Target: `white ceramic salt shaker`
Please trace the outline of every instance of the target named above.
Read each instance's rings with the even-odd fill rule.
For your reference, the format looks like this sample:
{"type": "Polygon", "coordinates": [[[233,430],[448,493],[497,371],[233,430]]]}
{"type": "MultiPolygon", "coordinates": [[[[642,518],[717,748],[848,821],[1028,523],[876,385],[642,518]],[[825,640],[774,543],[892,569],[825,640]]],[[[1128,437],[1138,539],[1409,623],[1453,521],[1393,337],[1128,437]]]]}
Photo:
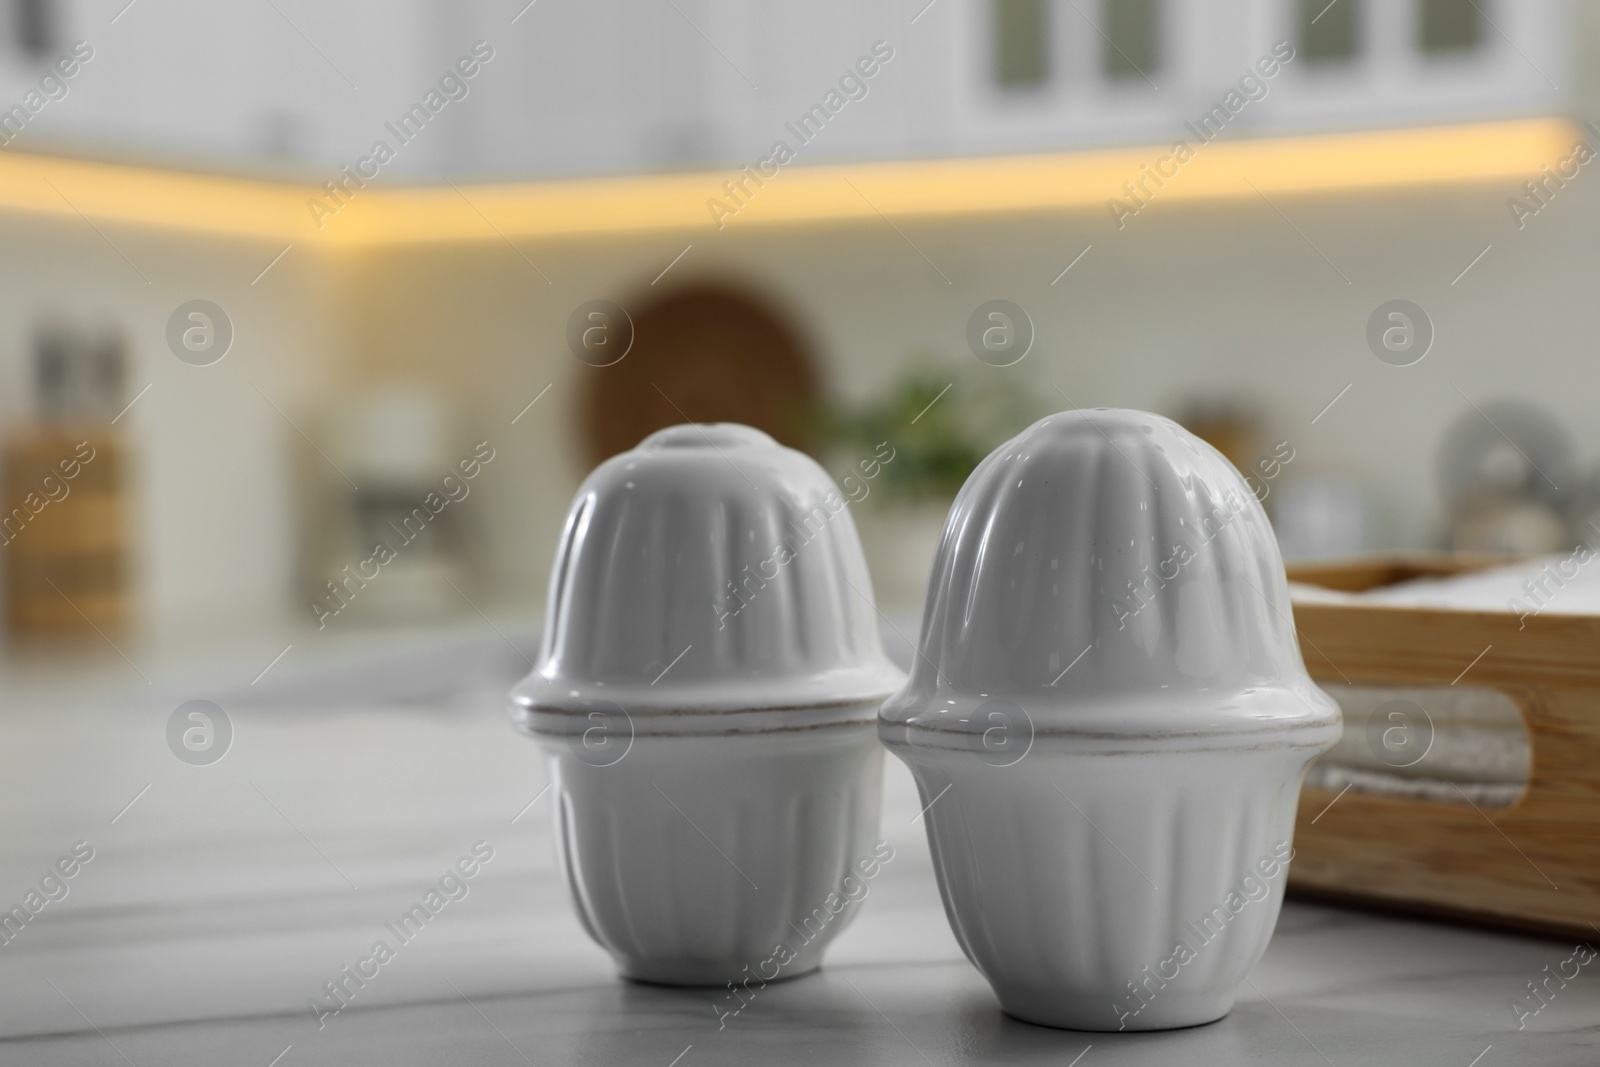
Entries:
{"type": "Polygon", "coordinates": [[[669,984],[750,986],[816,969],[824,947],[859,911],[862,872],[875,856],[882,760],[874,723],[877,707],[904,679],[882,651],[870,581],[851,514],[833,482],[814,461],[748,426],[715,423],[665,429],[594,470],[573,501],[553,567],[542,648],[535,670],[512,693],[514,720],[542,744],[551,774],[560,862],[582,924],[629,978],[669,984]]]}
{"type": "Polygon", "coordinates": [[[1337,705],[1310,682],[1298,647],[1281,558],[1265,513],[1236,470],[1214,449],[1166,418],[1131,410],[1101,410],[1050,415],[997,449],[978,466],[955,500],[932,571],[917,656],[909,682],[881,708],[880,736],[918,780],[940,889],[957,939],[1010,1014],[1030,1022],[1084,1030],[1164,1029],[1210,1022],[1226,1014],[1272,934],[1283,895],[1300,783],[1311,760],[1334,744],[1342,730],[1337,705]]]}

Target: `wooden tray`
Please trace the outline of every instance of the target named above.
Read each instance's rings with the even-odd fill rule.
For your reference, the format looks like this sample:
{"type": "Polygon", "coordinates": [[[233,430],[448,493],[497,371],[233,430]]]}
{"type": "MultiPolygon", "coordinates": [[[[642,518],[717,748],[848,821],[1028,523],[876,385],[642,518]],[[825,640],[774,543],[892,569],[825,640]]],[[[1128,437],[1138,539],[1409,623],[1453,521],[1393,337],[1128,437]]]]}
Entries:
{"type": "MultiPolygon", "coordinates": [[[[1495,687],[1521,709],[1531,741],[1532,769],[1526,794],[1509,809],[1481,810],[1470,806],[1307,788],[1301,795],[1290,884],[1294,891],[1542,932],[1595,936],[1600,918],[1600,616],[1542,615],[1521,619],[1512,611],[1466,611],[1408,607],[1297,603],[1294,615],[1307,668],[1317,681],[1383,686],[1447,686],[1453,683],[1495,687]]],[[[1397,556],[1290,568],[1290,579],[1353,592],[1417,576],[1456,573],[1506,561],[1498,557],[1397,556]]]]}

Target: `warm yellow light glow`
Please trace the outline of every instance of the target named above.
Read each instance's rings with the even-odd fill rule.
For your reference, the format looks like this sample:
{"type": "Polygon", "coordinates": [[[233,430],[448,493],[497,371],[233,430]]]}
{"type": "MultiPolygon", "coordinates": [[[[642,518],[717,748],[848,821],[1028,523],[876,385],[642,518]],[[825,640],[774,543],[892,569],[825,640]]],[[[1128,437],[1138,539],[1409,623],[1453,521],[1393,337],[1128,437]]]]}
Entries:
{"type": "Polygon", "coordinates": [[[159,169],[6,153],[0,155],[0,211],[78,219],[80,215],[97,224],[121,224],[184,232],[275,241],[301,239],[313,233],[304,203],[308,191],[281,184],[166,171],[159,169]]]}
{"type": "MultiPolygon", "coordinates": [[[[1171,152],[1166,146],[1042,155],[784,168],[738,206],[722,188],[731,172],[425,188],[367,187],[356,191],[341,208],[320,188],[7,153],[0,156],[0,212],[87,218],[93,222],[250,239],[352,248],[419,243],[562,239],[655,232],[716,232],[711,199],[739,209],[722,222],[730,230],[808,223],[841,223],[884,216],[896,220],[975,218],[1010,213],[1100,209],[1171,152]],[[310,203],[315,196],[324,205],[320,225],[310,203]]],[[[1340,193],[1380,188],[1527,179],[1570,153],[1579,133],[1564,119],[1539,119],[1470,125],[1223,142],[1201,145],[1156,194],[1161,203],[1303,193],[1340,193]]]]}

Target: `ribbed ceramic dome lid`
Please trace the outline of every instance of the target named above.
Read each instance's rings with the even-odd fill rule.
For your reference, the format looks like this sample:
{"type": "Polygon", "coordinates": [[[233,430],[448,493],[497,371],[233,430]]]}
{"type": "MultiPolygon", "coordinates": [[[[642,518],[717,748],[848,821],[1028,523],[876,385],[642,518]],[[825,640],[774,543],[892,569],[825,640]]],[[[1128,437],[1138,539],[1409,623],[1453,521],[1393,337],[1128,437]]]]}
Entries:
{"type": "Polygon", "coordinates": [[[1168,419],[1139,411],[1098,409],[1048,416],[991,453],[971,475],[955,501],[934,564],[916,660],[908,684],[884,705],[882,722],[965,731],[985,701],[1010,700],[1025,710],[1038,730],[1155,734],[1195,731],[1235,732],[1319,724],[1337,717],[1336,706],[1309,681],[1299,652],[1279,549],[1264,511],[1237,471],[1216,450],[1168,419]]]}
{"type": "Polygon", "coordinates": [[[542,711],[582,711],[596,700],[613,702],[634,715],[656,711],[769,709],[880,700],[904,680],[882,650],[870,580],[847,502],[819,464],[752,428],[735,424],[681,425],[652,434],[635,449],[602,463],[581,487],[568,514],[552,573],[542,650],[535,670],[511,694],[516,705],[542,711]]]}

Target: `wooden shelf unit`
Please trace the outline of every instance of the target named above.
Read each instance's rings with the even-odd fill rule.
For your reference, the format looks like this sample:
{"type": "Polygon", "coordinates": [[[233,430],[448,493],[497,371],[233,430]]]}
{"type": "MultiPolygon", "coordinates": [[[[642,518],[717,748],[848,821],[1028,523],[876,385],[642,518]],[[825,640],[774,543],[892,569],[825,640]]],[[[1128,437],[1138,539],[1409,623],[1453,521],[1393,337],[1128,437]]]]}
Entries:
{"type": "Polygon", "coordinates": [[[9,635],[16,639],[81,637],[123,629],[128,618],[127,531],[124,451],[119,438],[99,427],[39,426],[15,433],[6,440],[3,453],[4,514],[0,514],[0,558],[4,559],[6,618],[9,635]]]}

